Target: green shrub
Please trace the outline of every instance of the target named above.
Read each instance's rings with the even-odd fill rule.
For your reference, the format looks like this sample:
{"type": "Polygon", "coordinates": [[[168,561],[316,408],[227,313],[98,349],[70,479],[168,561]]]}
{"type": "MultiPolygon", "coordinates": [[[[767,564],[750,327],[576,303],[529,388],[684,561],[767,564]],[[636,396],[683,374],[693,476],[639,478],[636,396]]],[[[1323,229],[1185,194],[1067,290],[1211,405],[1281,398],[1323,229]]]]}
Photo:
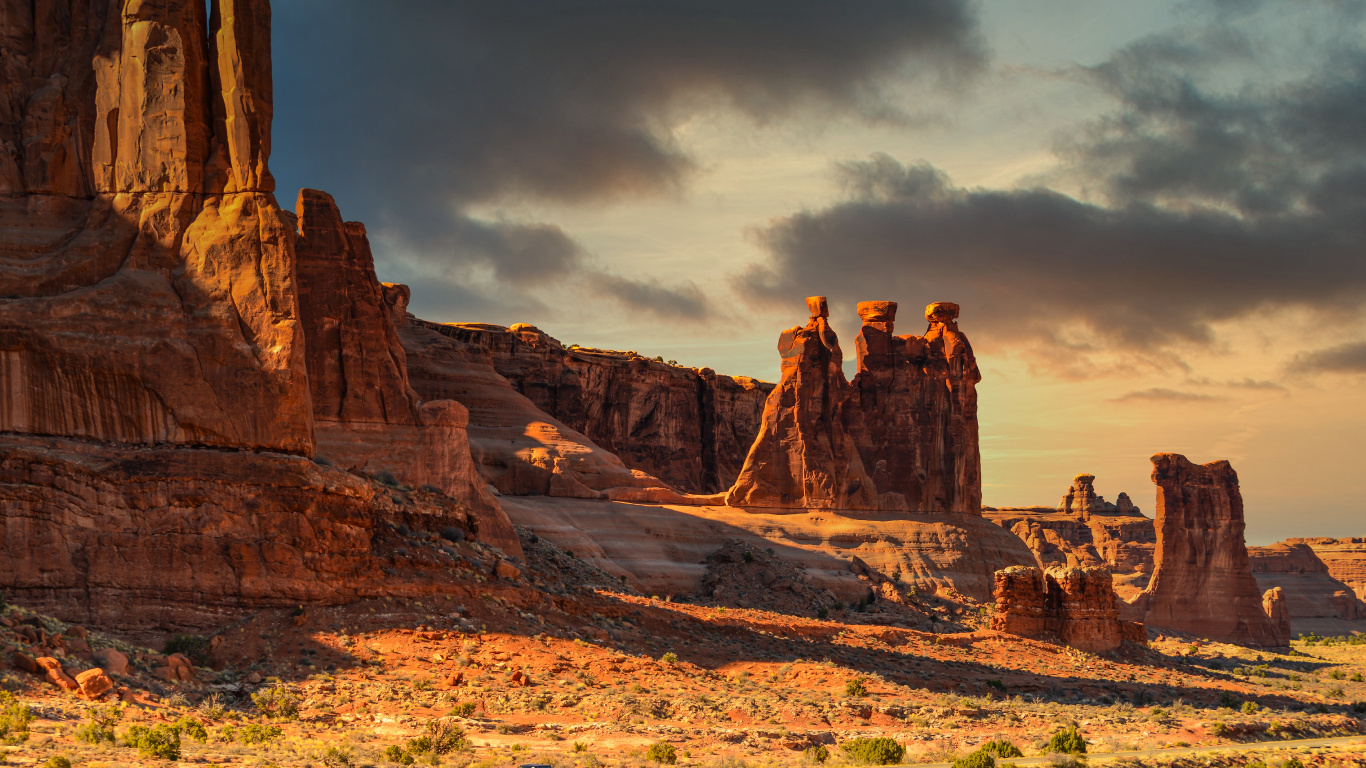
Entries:
{"type": "Polygon", "coordinates": [[[196,666],[208,666],[212,660],[208,638],[202,636],[176,634],[164,644],[163,652],[168,655],[179,653],[185,656],[196,666]]]}
{"type": "Polygon", "coordinates": [[[48,760],[42,764],[42,768],[72,768],[72,763],[67,757],[59,755],[55,755],[48,758],[48,760]]]}
{"type": "Polygon", "coordinates": [[[464,751],[470,748],[470,744],[463,729],[451,721],[444,719],[432,719],[426,725],[426,737],[430,745],[430,751],[440,755],[464,751]]]}
{"type": "Polygon", "coordinates": [[[390,745],[384,751],[384,758],[390,762],[402,765],[412,765],[415,759],[401,747],[394,745],[390,745]]]}
{"type": "Polygon", "coordinates": [[[208,733],[202,723],[192,717],[185,715],[178,719],[172,726],[178,732],[189,737],[198,742],[203,743],[207,741],[208,737],[208,733]]]}
{"type": "Polygon", "coordinates": [[[469,718],[474,714],[477,705],[473,702],[467,702],[456,705],[449,713],[452,716],[458,716],[464,718],[469,718]]]}
{"type": "Polygon", "coordinates": [[[588,745],[583,742],[576,741],[572,743],[573,752],[580,753],[588,751],[588,745]]]}
{"type": "Polygon", "coordinates": [[[1024,757],[1023,753],[1019,748],[1009,741],[1003,739],[989,741],[983,744],[978,750],[992,755],[998,758],[1007,758],[1024,757]]]}
{"type": "Polygon", "coordinates": [[[649,747],[645,756],[647,760],[662,764],[675,764],[677,759],[676,750],[673,745],[665,742],[656,742],[649,747]]]}
{"type": "Polygon", "coordinates": [[[1050,752],[1068,754],[1085,754],[1087,750],[1087,743],[1075,724],[1053,734],[1047,743],[1045,751],[1050,752]]]}
{"type": "Polygon", "coordinates": [[[815,745],[804,750],[803,756],[807,761],[817,763],[825,763],[829,758],[829,749],[823,745],[815,745]]]}
{"type": "Polygon", "coordinates": [[[1004,692],[1006,691],[1006,687],[1002,680],[998,679],[989,679],[985,681],[986,685],[999,691],[1004,692]]]}
{"type": "Polygon", "coordinates": [[[297,719],[299,712],[299,701],[284,685],[274,685],[251,694],[252,701],[258,710],[264,715],[273,719],[292,720],[297,719]]]}
{"type": "Polygon", "coordinates": [[[968,755],[953,762],[951,768],[995,768],[996,764],[995,758],[992,754],[979,750],[968,755]]]}
{"type": "Polygon", "coordinates": [[[891,738],[885,737],[876,738],[857,738],[842,743],[840,747],[852,760],[862,763],[876,765],[888,765],[900,763],[904,755],[904,747],[891,738]]]}
{"type": "Polygon", "coordinates": [[[409,740],[405,746],[405,750],[410,754],[415,755],[420,755],[434,752],[432,739],[426,735],[421,735],[409,740]]]}
{"type": "MultiPolygon", "coordinates": [[[[282,731],[279,727],[259,724],[250,723],[243,726],[239,733],[234,734],[244,744],[249,745],[265,743],[282,735],[282,731]]],[[[228,734],[233,729],[229,726],[222,729],[222,735],[228,740],[232,740],[228,734]]]]}
{"type": "Polygon", "coordinates": [[[353,764],[352,762],[350,749],[346,747],[329,747],[322,760],[324,766],[328,768],[349,768],[353,764]]]}
{"type": "Polygon", "coordinates": [[[1222,722],[1214,722],[1210,727],[1210,734],[1217,738],[1225,738],[1229,736],[1231,732],[1231,730],[1227,724],[1222,722]]]}
{"type": "Polygon", "coordinates": [[[866,678],[859,676],[847,681],[845,688],[845,695],[853,697],[861,697],[867,695],[868,692],[865,684],[866,678]]]}
{"type": "Polygon", "coordinates": [[[1281,764],[1281,768],[1304,768],[1303,762],[1292,756],[1281,764]]]}
{"type": "Polygon", "coordinates": [[[1329,675],[1332,679],[1339,680],[1345,679],[1346,674],[1343,670],[1339,669],[1334,669],[1329,672],[1329,675]]]}
{"type": "Polygon", "coordinates": [[[142,726],[131,726],[125,736],[125,743],[132,747],[137,747],[140,757],[166,760],[179,760],[181,753],[181,740],[179,731],[172,726],[158,725],[150,729],[142,726]]]}
{"type": "Polygon", "coordinates": [[[9,745],[17,744],[26,740],[29,736],[29,725],[34,718],[32,711],[26,704],[19,702],[15,696],[7,691],[0,691],[0,744],[9,745]]]}
{"type": "Polygon", "coordinates": [[[1242,712],[1249,715],[1256,714],[1261,708],[1256,702],[1248,700],[1243,703],[1241,709],[1242,712]]]}
{"type": "Polygon", "coordinates": [[[679,658],[676,653],[669,651],[661,656],[660,661],[667,664],[674,664],[678,662],[679,658]]]}

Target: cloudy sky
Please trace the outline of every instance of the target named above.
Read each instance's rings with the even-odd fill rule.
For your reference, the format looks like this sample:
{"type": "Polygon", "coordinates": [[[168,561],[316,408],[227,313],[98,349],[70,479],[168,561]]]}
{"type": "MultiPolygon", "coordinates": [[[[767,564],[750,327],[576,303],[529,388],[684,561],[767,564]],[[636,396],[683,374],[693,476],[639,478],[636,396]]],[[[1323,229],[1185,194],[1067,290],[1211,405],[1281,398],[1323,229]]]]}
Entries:
{"type": "Polygon", "coordinates": [[[956,300],[985,374],[980,390],[986,503],[1001,506],[1056,502],[1075,473],[1090,471],[1108,499],[1123,489],[1151,513],[1150,454],[1176,450],[1196,461],[1230,458],[1241,476],[1253,544],[1295,535],[1366,535],[1366,8],[1353,0],[1144,0],[591,0],[529,1],[389,0],[382,15],[363,0],[276,0],[274,34],[276,120],[272,165],[286,206],[301,185],[331,191],[347,217],[368,224],[381,279],[412,284],[414,312],[433,321],[532,322],[566,343],[623,349],[773,380],[778,332],[806,320],[802,296],[826,294],[845,346],[852,348],[857,300],[901,301],[901,333],[922,332],[921,308],[932,300],[956,300]]]}

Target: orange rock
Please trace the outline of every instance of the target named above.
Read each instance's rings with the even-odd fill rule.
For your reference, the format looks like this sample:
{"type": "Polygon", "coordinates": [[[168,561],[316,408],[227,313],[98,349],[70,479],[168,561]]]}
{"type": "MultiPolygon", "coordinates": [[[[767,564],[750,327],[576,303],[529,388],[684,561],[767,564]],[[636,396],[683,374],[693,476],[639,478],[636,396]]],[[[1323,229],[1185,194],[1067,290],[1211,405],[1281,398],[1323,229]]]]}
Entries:
{"type": "Polygon", "coordinates": [[[61,666],[57,659],[50,657],[40,657],[35,660],[38,667],[44,670],[49,681],[67,691],[74,691],[79,690],[79,686],[61,666]]]}
{"type": "Polygon", "coordinates": [[[1197,466],[1179,454],[1159,454],[1152,457],[1154,468],[1152,477],[1157,486],[1157,544],[1155,570],[1147,589],[1130,603],[1130,612],[1143,615],[1144,624],[1186,632],[1218,641],[1271,648],[1285,644],[1277,628],[1263,610],[1261,593],[1251,571],[1244,536],[1244,513],[1237,475],[1227,460],[1197,466]]]}
{"type": "Polygon", "coordinates": [[[82,694],[87,698],[92,700],[100,697],[114,688],[114,683],[101,668],[92,668],[76,675],[75,680],[82,694]]]}
{"type": "Polygon", "coordinates": [[[126,674],[128,666],[128,659],[126,655],[114,648],[105,648],[94,652],[93,657],[109,675],[118,676],[126,674]]]}
{"type": "Polygon", "coordinates": [[[498,579],[515,580],[521,577],[521,570],[511,563],[505,560],[499,559],[494,568],[494,574],[498,579]]]}
{"type": "Polygon", "coordinates": [[[1109,651],[1119,647],[1126,640],[1147,640],[1142,628],[1120,619],[1118,603],[1112,586],[1111,574],[1103,568],[1054,568],[1045,570],[1027,567],[1013,567],[996,572],[994,596],[997,605],[991,624],[992,629],[1021,636],[1061,643],[1091,652],[1109,651]]]}
{"type": "Polygon", "coordinates": [[[443,680],[443,685],[449,688],[454,688],[460,686],[463,682],[463,672],[456,672],[451,674],[446,675],[443,680]]]}
{"type": "Polygon", "coordinates": [[[1327,565],[1309,544],[1287,541],[1264,547],[1248,547],[1251,568],[1260,590],[1281,589],[1292,627],[1298,621],[1329,619],[1350,621],[1366,617],[1366,608],[1358,598],[1350,586],[1333,577],[1327,565]]]}
{"type": "Polygon", "coordinates": [[[1278,639],[1282,641],[1280,645],[1288,646],[1292,637],[1291,626],[1291,618],[1283,588],[1275,587],[1267,590],[1263,595],[1262,600],[1263,610],[1275,628],[1278,639]]]}
{"type": "Polygon", "coordinates": [[[40,668],[33,657],[20,651],[15,651],[12,656],[12,661],[15,668],[32,673],[37,673],[40,668]]]}

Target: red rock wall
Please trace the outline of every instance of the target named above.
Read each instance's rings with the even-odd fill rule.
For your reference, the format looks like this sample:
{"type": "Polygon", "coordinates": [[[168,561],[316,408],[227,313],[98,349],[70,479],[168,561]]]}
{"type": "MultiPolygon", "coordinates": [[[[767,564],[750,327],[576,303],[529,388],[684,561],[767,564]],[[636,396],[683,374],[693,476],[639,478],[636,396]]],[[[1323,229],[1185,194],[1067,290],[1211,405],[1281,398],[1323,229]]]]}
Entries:
{"type": "Polygon", "coordinates": [[[825,297],[809,297],[810,323],[784,331],[778,340],[783,369],[780,383],[766,401],[760,435],[751,448],[739,478],[726,498],[734,506],[875,510],[902,512],[981,514],[981,478],[975,387],[980,377],[969,343],[956,325],[958,306],[946,303],[931,304],[925,315],[932,325],[925,336],[894,336],[895,302],[867,302],[858,306],[865,323],[856,341],[860,369],[852,384],[844,380],[840,344],[829,324],[825,297]]]}
{"type": "Polygon", "coordinates": [[[1248,547],[1251,570],[1261,590],[1268,591],[1274,589],[1281,590],[1290,621],[1325,618],[1351,620],[1366,618],[1366,611],[1352,588],[1332,576],[1328,567],[1308,544],[1283,542],[1266,547],[1248,547]]]}
{"type": "Polygon", "coordinates": [[[1157,486],[1157,549],[1154,573],[1148,588],[1132,604],[1144,612],[1144,624],[1187,632],[1218,641],[1265,647],[1283,646],[1288,642],[1263,610],[1261,592],[1252,574],[1244,538],[1244,513],[1236,472],[1226,460],[1197,465],[1178,454],[1159,454],[1152,457],[1154,468],[1152,477],[1157,486]]]}
{"type": "Polygon", "coordinates": [[[1366,600],[1366,538],[1358,537],[1330,538],[1326,537],[1286,539],[1285,544],[1308,544],[1329,570],[1330,575],[1352,588],[1360,599],[1366,600]]]}
{"type": "Polygon", "coordinates": [[[994,594],[996,609],[992,619],[992,629],[1026,637],[1061,643],[1091,652],[1103,652],[1118,648],[1125,640],[1141,642],[1147,639],[1141,626],[1121,620],[1110,573],[1106,569],[1075,567],[1042,569],[1016,566],[996,572],[994,594]]]}
{"type": "Polygon", "coordinates": [[[589,439],[597,446],[619,457],[627,467],[648,473],[679,490],[692,493],[714,493],[725,489],[734,479],[757,432],[763,402],[772,385],[744,377],[719,376],[710,369],[695,370],[658,362],[635,354],[570,348],[531,326],[519,325],[510,329],[486,324],[439,324],[414,321],[463,345],[470,359],[489,366],[538,409],[589,439]]]}

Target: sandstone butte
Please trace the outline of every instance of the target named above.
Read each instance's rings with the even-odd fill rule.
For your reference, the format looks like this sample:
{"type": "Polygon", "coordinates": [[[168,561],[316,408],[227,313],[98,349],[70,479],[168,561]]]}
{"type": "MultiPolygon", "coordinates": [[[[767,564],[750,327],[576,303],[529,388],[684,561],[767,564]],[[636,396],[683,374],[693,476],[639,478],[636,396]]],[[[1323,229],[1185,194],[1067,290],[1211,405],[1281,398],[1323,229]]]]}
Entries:
{"type": "Polygon", "coordinates": [[[1154,573],[1148,587],[1127,606],[1129,614],[1140,615],[1147,626],[1186,632],[1219,641],[1263,647],[1277,647],[1289,644],[1288,625],[1278,626],[1264,610],[1262,594],[1252,573],[1244,537],[1243,505],[1236,472],[1226,460],[1197,465],[1178,454],[1153,455],[1153,479],[1157,487],[1157,544],[1154,573]]]}
{"type": "Polygon", "coordinates": [[[167,626],[200,627],[221,623],[225,610],[431,589],[432,569],[409,566],[411,579],[398,584],[369,550],[384,523],[405,520],[473,532],[516,558],[521,549],[508,521],[471,467],[459,403],[419,400],[408,386],[388,314],[375,311],[375,281],[362,229],[343,224],[326,196],[306,192],[299,201],[303,232],[275,200],[268,165],[272,106],[267,0],[128,4],[123,12],[105,0],[75,0],[62,12],[31,13],[29,3],[6,10],[6,73],[0,87],[0,274],[0,428],[5,448],[0,464],[1,534],[10,560],[0,579],[7,594],[71,618],[126,625],[151,619],[167,626]],[[393,482],[432,486],[437,496],[401,499],[332,464],[394,474],[393,482]]]}
{"type": "Polygon", "coordinates": [[[1120,619],[1117,600],[1109,571],[1100,567],[1072,567],[1043,569],[1024,566],[1015,566],[996,572],[994,579],[995,610],[991,622],[992,629],[1025,637],[1060,643],[1091,652],[1113,651],[1125,642],[1145,643],[1148,637],[1142,624],[1120,619]]]}

